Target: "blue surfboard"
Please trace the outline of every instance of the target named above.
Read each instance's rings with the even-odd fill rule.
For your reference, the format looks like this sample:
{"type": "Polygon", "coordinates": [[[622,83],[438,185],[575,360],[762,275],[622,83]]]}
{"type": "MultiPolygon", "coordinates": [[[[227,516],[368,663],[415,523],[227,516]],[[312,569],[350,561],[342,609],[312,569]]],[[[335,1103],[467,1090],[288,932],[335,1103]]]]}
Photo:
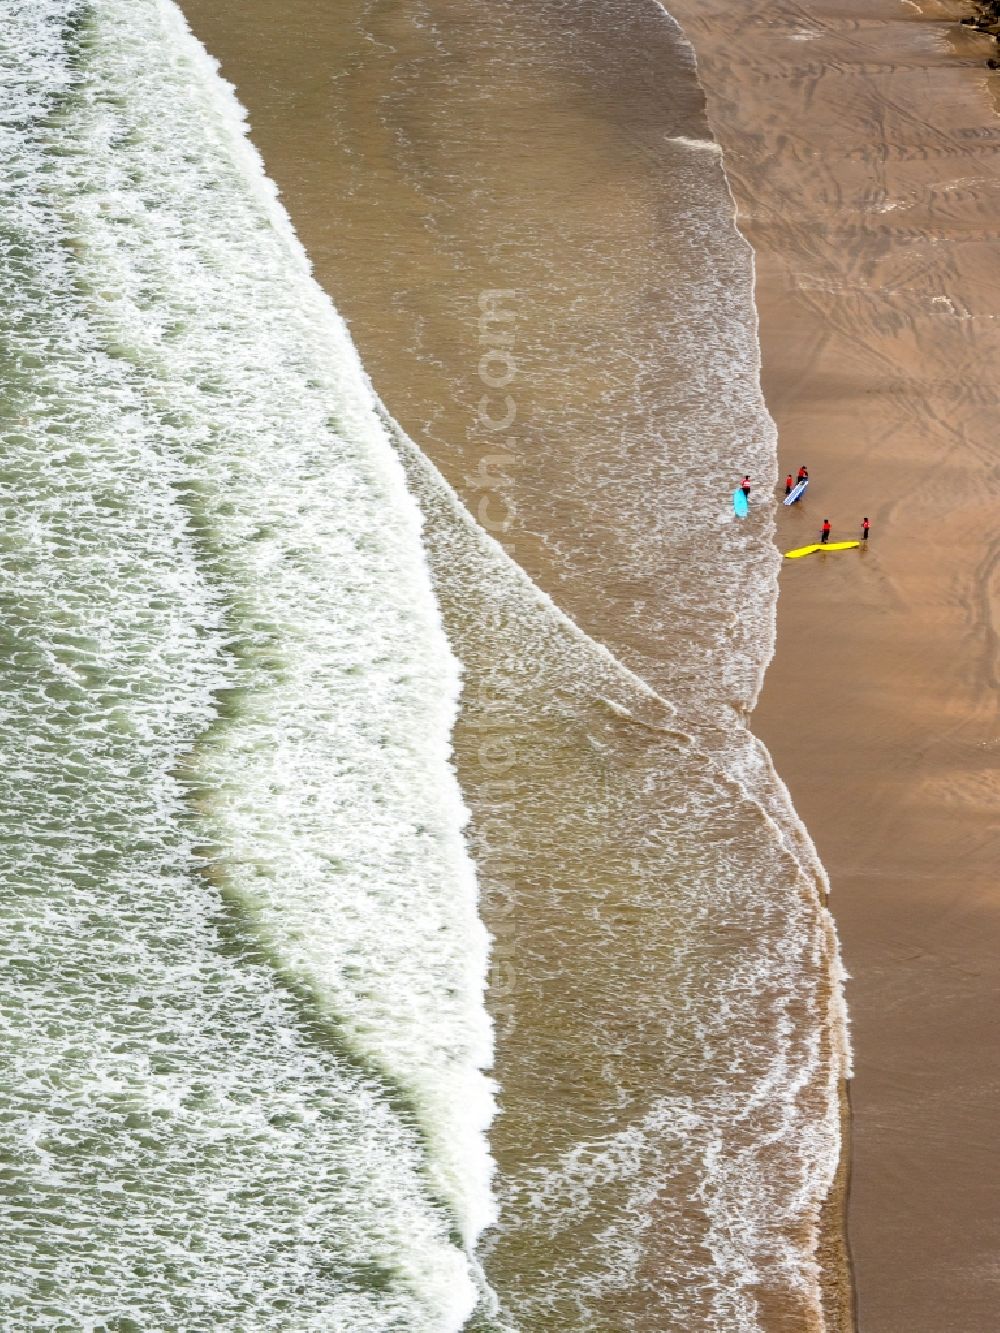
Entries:
{"type": "Polygon", "coordinates": [[[733,505],[735,516],[741,518],[747,517],[748,512],[748,502],[746,496],[741,488],[737,488],[733,493],[733,505]]]}
{"type": "Polygon", "coordinates": [[[791,505],[798,501],[804,493],[808,485],[808,477],[797,484],[783,502],[786,506],[791,505]]]}

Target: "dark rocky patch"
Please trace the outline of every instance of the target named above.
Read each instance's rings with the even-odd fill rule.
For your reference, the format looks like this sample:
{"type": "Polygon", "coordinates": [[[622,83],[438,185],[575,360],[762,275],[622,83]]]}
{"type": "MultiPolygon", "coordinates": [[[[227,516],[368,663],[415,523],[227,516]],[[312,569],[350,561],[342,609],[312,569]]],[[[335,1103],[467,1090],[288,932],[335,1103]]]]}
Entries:
{"type": "MultiPolygon", "coordinates": [[[[964,25],[988,33],[1000,42],[1000,0],[972,0],[975,6],[976,12],[971,16],[960,21],[964,25]]],[[[986,62],[990,68],[999,68],[1000,64],[996,59],[991,58],[986,62]]]]}

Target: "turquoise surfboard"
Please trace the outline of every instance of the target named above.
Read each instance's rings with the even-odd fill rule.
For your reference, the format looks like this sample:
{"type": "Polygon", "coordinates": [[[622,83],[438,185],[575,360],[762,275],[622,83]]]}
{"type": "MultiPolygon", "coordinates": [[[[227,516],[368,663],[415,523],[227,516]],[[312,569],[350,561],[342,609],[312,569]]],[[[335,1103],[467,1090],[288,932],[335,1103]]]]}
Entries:
{"type": "Polygon", "coordinates": [[[733,506],[736,517],[742,518],[747,516],[748,512],[748,502],[746,496],[741,488],[737,488],[733,493],[733,506]]]}

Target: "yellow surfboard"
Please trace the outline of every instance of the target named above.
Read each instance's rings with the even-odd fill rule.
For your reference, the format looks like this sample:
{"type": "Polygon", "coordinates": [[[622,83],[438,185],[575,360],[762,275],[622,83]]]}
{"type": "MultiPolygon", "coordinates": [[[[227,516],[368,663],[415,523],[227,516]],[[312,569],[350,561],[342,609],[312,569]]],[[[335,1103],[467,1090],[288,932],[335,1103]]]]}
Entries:
{"type": "Polygon", "coordinates": [[[856,548],[860,546],[860,542],[856,540],[846,542],[816,543],[792,550],[784,553],[786,558],[799,558],[817,551],[832,551],[856,548]]]}

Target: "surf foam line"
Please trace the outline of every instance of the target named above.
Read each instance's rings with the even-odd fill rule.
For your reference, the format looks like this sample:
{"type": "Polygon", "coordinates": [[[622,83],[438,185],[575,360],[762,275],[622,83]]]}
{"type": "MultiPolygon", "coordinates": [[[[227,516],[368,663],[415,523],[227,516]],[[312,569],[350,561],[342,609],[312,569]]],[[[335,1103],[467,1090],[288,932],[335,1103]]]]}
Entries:
{"type": "MultiPolygon", "coordinates": [[[[441,535],[460,518],[465,540],[479,551],[473,567],[480,589],[495,580],[498,600],[518,604],[535,631],[544,624],[547,653],[558,663],[561,682],[575,677],[599,682],[606,702],[628,709],[632,716],[673,735],[687,730],[676,725],[676,709],[565,616],[476,525],[420,452],[387,418],[382,425],[399,446],[413,493],[418,496],[427,514],[426,543],[438,579],[448,562],[454,571],[467,568],[468,545],[458,554],[441,535]],[[436,520],[442,512],[448,515],[443,525],[436,520]]],[[[720,1310],[753,1310],[747,1288],[761,1277],[767,1260],[790,1286],[808,1289],[818,1303],[817,1276],[811,1257],[794,1246],[763,1257],[757,1216],[748,1193],[759,1176],[749,1157],[727,1158],[725,1145],[716,1137],[705,1109],[693,1115],[704,1144],[703,1200],[711,1220],[707,1241],[724,1288],[717,1296],[720,1310]]],[[[801,1177],[797,1191],[785,1199],[771,1198],[770,1204],[811,1223],[827,1190],[838,1153],[836,1098],[828,1086],[827,1112],[805,1125],[793,1109],[799,1090],[821,1078],[826,1068],[822,1046],[829,1029],[818,1020],[814,1040],[791,1061],[780,1051],[769,1066],[750,1105],[743,1108],[748,1118],[771,1100],[788,1109],[787,1135],[801,1133],[801,1177]]],[[[814,969],[829,963],[829,922],[819,896],[814,863],[799,840],[789,840],[785,850],[801,873],[802,894],[795,912],[795,927],[814,969]]],[[[694,732],[678,737],[678,742],[702,752],[704,762],[716,772],[720,791],[739,790],[769,826],[781,832],[758,785],[740,786],[726,755],[710,755],[694,732]]],[[[309,264],[249,144],[242,147],[263,192],[272,226],[281,231],[305,272],[309,264]]],[[[257,911],[255,879],[243,873],[241,883],[252,911],[257,911]]],[[[372,390],[345,333],[343,339],[354,370],[372,390]]],[[[234,99],[226,97],[233,120],[241,114],[234,99]]],[[[270,903],[258,919],[273,920],[270,903]]],[[[233,883],[233,866],[223,864],[224,874],[233,883]]],[[[784,982],[790,994],[796,982],[788,977],[784,982]]],[[[778,802],[770,809],[784,814],[778,802]]]]}
{"type": "MultiPolygon", "coordinates": [[[[361,1158],[341,1139],[326,1186],[292,1154],[286,1165],[318,1212],[339,1198],[341,1238],[374,1265],[368,1292],[336,1295],[337,1273],[308,1285],[295,1320],[303,1327],[458,1329],[476,1304],[493,1304],[473,1256],[474,1240],[494,1216],[486,1130],[493,1112],[490,1024],[482,1001],[489,938],[477,914],[475,875],[461,832],[467,817],[451,765],[450,738],[459,689],[459,669],[445,639],[420,541],[421,523],[342,320],[310,275],[308,262],[246,133],[245,114],[170,0],[41,1],[4,6],[11,71],[7,198],[30,243],[44,253],[45,287],[60,309],[43,349],[67,401],[107,393],[89,428],[51,421],[29,402],[27,427],[78,434],[81,464],[142,440],[142,468],[130,454],[121,487],[152,487],[195,574],[151,564],[162,587],[136,579],[153,608],[172,599],[205,622],[183,650],[205,660],[194,716],[203,730],[181,727],[161,754],[142,718],[134,724],[150,741],[151,781],[173,790],[169,816],[188,836],[187,874],[198,862],[238,910],[243,946],[266,960],[276,1006],[302,991],[354,1068],[334,1064],[344,1125],[353,1121],[361,1158]],[[178,791],[189,799],[194,827],[178,811],[178,791]],[[350,1189],[331,1190],[333,1179],[347,1175],[350,1189]]],[[[170,1317],[135,1298],[135,1317],[198,1326],[181,1279],[170,1317]]],[[[270,1318],[265,1284],[233,1318],[270,1318]]],[[[231,1246],[220,1263],[220,1287],[243,1267],[231,1246]]],[[[206,1206],[207,1252],[227,1210],[206,1206]]],[[[268,1074],[257,1067],[244,1092],[252,1102],[268,1074]]],[[[290,1064],[300,1062],[301,1033],[286,1038],[290,1064]]],[[[179,893],[176,877],[163,877],[164,893],[179,893]]],[[[273,1219],[266,1211],[257,1220],[263,1237],[273,1219]]],[[[309,1251],[309,1227],[293,1243],[309,1251]]]]}
{"type": "MultiPolygon", "coordinates": [[[[725,1320],[738,1310],[742,1328],[758,1327],[752,1285],[774,1283],[802,1292],[817,1328],[822,1318],[817,1252],[821,1206],[829,1193],[841,1154],[839,1090],[851,1067],[838,939],[825,902],[829,888],[826,873],[764,746],[746,726],[775,646],[778,555],[769,545],[760,562],[771,575],[769,597],[760,599],[761,632],[752,637],[762,645],[751,670],[732,674],[733,703],[724,731],[715,720],[683,713],[601,643],[591,638],[476,524],[457,495],[382,406],[386,427],[393,435],[428,522],[424,537],[445,606],[471,605],[476,600],[470,582],[492,589],[489,600],[503,609],[491,623],[499,656],[517,661],[516,636],[533,643],[532,668],[543,658],[556,697],[567,688],[596,689],[599,698],[619,715],[663,733],[701,757],[716,775],[717,789],[754,810],[773,838],[776,856],[796,866],[797,889],[788,905],[790,955],[799,947],[816,993],[808,998],[813,1027],[796,1055],[777,1053],[746,1104],[726,1106],[726,1113],[749,1127],[772,1106],[782,1108],[784,1135],[801,1143],[801,1174],[786,1198],[780,1198],[748,1154],[736,1155],[713,1131],[708,1107],[657,1111],[633,1127],[639,1140],[660,1133],[669,1142],[678,1123],[696,1127],[704,1146],[704,1175],[700,1195],[711,1220],[705,1240],[724,1291],[718,1293],[718,1318],[725,1320]],[[768,1234],[771,1219],[761,1213],[760,1200],[767,1199],[773,1216],[786,1211],[798,1224],[798,1236],[782,1248],[768,1234]],[[805,1120],[796,1116],[795,1100],[819,1088],[822,1105],[805,1120]]],[[[776,477],[777,437],[760,392],[760,326],[755,324],[753,374],[762,414],[768,423],[769,466],[776,477]]],[[[760,974],[743,978],[747,987],[797,983],[775,963],[763,963],[760,974]]],[[[715,139],[685,145],[692,151],[722,157],[715,139]]],[[[746,250],[753,283],[754,252],[733,225],[733,235],[746,250]]],[[[645,1197],[650,1182],[635,1176],[635,1197],[645,1197]]],[[[780,1030],[788,1043],[794,1025],[782,1014],[780,1030]]],[[[578,1180],[579,1164],[570,1156],[566,1179],[578,1180]]],[[[544,1296],[526,1321],[543,1316],[544,1296]]],[[[736,206],[729,180],[725,177],[730,204],[736,206]]],[[[694,68],[695,51],[684,41],[694,68]]],[[[682,38],[679,24],[663,12],[682,38]]],[[[758,540],[767,542],[774,523],[758,540]]]]}

